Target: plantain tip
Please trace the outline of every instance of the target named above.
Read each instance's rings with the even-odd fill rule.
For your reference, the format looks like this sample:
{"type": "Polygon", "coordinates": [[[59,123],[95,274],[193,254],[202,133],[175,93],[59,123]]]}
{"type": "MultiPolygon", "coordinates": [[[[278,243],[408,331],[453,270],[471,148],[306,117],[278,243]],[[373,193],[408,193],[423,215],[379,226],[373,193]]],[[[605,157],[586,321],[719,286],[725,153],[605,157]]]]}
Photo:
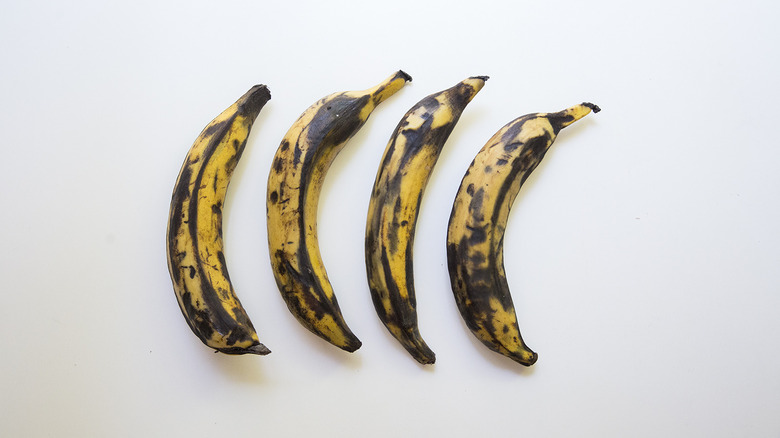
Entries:
{"type": "Polygon", "coordinates": [[[487,81],[489,78],[489,76],[473,76],[469,78],[472,79],[478,79],[483,81],[487,81]]]}
{"type": "Polygon", "coordinates": [[[259,342],[247,348],[241,347],[237,347],[219,348],[215,349],[215,353],[221,353],[229,355],[242,355],[247,354],[266,355],[272,352],[266,346],[259,342]]]}
{"type": "Polygon", "coordinates": [[[264,344],[260,343],[259,344],[252,346],[247,349],[247,353],[255,354],[260,355],[266,355],[271,353],[271,350],[267,348],[264,344]]]}
{"type": "Polygon", "coordinates": [[[410,82],[412,81],[412,77],[407,73],[402,70],[399,70],[397,74],[405,80],[405,81],[410,82]]]}
{"type": "Polygon", "coordinates": [[[601,111],[600,107],[592,103],[588,102],[583,102],[582,105],[589,108],[595,113],[597,113],[601,111]]]}
{"type": "Polygon", "coordinates": [[[362,345],[362,343],[357,337],[352,334],[349,335],[343,345],[333,344],[347,352],[352,353],[359,349],[362,345]]]}
{"type": "Polygon", "coordinates": [[[428,351],[411,352],[415,360],[422,365],[430,365],[435,364],[436,360],[435,352],[434,354],[429,348],[428,351]]]}
{"type": "Polygon", "coordinates": [[[425,342],[419,334],[419,330],[415,328],[412,332],[406,332],[399,338],[398,338],[402,345],[411,355],[416,361],[423,365],[435,364],[436,359],[436,355],[425,342]]]}
{"type": "Polygon", "coordinates": [[[513,351],[506,353],[502,352],[505,356],[517,363],[524,366],[529,367],[535,364],[538,359],[538,354],[526,347],[517,351],[513,351]]]}
{"type": "Polygon", "coordinates": [[[256,85],[250,88],[241,99],[239,106],[239,112],[240,112],[254,119],[263,107],[271,98],[270,92],[267,86],[260,84],[261,85],[256,85]]]}

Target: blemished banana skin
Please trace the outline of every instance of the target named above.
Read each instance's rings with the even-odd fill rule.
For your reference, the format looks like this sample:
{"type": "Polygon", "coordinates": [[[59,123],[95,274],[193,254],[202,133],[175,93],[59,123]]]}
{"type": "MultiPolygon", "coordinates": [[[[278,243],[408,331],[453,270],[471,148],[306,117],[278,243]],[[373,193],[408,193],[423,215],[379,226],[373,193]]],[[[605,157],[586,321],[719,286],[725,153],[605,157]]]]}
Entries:
{"type": "Polygon", "coordinates": [[[322,98],[306,110],[292,126],[284,137],[273,159],[267,185],[267,225],[270,259],[277,286],[290,311],[303,326],[326,341],[348,352],[355,352],[362,344],[346,324],[327,274],[319,249],[317,230],[318,203],[324,179],[333,161],[349,140],[365,123],[374,109],[382,102],[402,88],[412,78],[403,71],[398,71],[374,87],[361,91],[338,92],[322,98]]]}
{"type": "Polygon", "coordinates": [[[526,366],[532,366],[539,356],[527,346],[521,336],[504,268],[503,246],[504,234],[510,209],[522,185],[541,161],[557,136],[560,130],[590,113],[600,111],[599,107],[590,103],[583,103],[559,112],[529,114],[515,119],[496,132],[474,158],[459,187],[450,216],[447,235],[447,257],[451,284],[457,306],[469,330],[488,348],[526,366]]]}
{"type": "Polygon", "coordinates": [[[174,187],[167,228],[167,260],[175,294],[185,319],[196,336],[209,347],[226,354],[267,354],[271,351],[262,344],[230,281],[223,249],[222,224],[222,212],[228,185],[234,170],[244,150],[252,126],[259,112],[271,97],[266,85],[256,85],[208,124],[198,137],[187,154],[174,187]]]}
{"type": "Polygon", "coordinates": [[[418,326],[413,271],[413,244],[417,220],[424,191],[443,148],[466,106],[482,88],[488,78],[484,75],[465,79],[451,88],[429,95],[411,108],[403,117],[392,134],[385,151],[372,189],[368,213],[365,242],[367,276],[373,303],[380,319],[387,329],[420,364],[434,364],[435,355],[422,338],[418,326]]]}

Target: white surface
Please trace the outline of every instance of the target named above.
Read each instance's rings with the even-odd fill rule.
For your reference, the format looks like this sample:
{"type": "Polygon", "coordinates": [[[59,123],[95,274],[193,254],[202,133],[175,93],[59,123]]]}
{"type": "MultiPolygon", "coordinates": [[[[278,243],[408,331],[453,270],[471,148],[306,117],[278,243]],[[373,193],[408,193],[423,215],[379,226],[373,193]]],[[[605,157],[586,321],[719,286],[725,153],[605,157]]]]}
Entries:
{"type": "Polygon", "coordinates": [[[489,436],[503,434],[545,437],[780,436],[780,308],[777,105],[780,98],[776,1],[714,2],[523,1],[267,2],[140,1],[119,3],[80,0],[9,2],[0,17],[2,159],[0,163],[0,271],[2,278],[0,392],[0,436],[203,436],[224,432],[237,436],[489,436]],[[415,80],[380,107],[334,163],[325,185],[319,216],[322,254],[346,318],[365,346],[351,356],[305,332],[288,312],[274,285],[267,253],[264,198],[271,157],[288,127],[309,104],[330,92],[370,87],[401,67],[415,80]],[[449,288],[444,245],[445,229],[454,193],[473,155],[500,126],[523,113],[558,110],[587,99],[604,110],[566,129],[518,196],[506,236],[506,264],[523,335],[541,358],[527,370],[481,347],[461,322],[449,288]],[[165,261],[165,227],[171,191],[185,153],[204,125],[256,82],[268,84],[274,97],[260,114],[228,194],[225,229],[226,255],[236,290],[272,355],[264,357],[230,357],[212,353],[190,332],[177,307],[165,261]],[[363,233],[369,190],[389,135],[404,112],[421,98],[474,74],[491,76],[450,137],[424,198],[414,252],[421,332],[437,354],[436,366],[420,367],[386,332],[371,306],[363,264],[363,233]]]}

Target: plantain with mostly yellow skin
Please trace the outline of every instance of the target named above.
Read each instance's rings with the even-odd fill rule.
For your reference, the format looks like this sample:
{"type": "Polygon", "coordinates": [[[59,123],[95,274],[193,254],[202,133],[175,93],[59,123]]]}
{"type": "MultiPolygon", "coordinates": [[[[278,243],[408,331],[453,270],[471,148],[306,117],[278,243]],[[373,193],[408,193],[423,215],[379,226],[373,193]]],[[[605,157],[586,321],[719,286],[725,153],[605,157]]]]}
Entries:
{"type": "Polygon", "coordinates": [[[427,96],[408,111],[394,130],[386,149],[373,186],[369,207],[365,239],[365,245],[367,276],[373,302],[379,317],[388,330],[420,364],[431,364],[435,362],[435,355],[422,338],[419,332],[413,276],[412,254],[415,229],[423,193],[445,143],[467,105],[485,84],[486,76],[469,78],[444,91],[427,96]]]}
{"type": "Polygon", "coordinates": [[[329,280],[320,254],[317,232],[317,217],[319,196],[327,170],[346,143],[365,123],[376,106],[401,89],[412,78],[403,71],[398,71],[376,86],[367,90],[334,93],[319,100],[305,111],[287,132],[274,157],[268,180],[267,195],[267,224],[270,258],[277,285],[290,311],[307,329],[334,345],[349,352],[357,350],[362,344],[346,324],[329,280]]]}
{"type": "Polygon", "coordinates": [[[458,308],[469,329],[487,347],[525,366],[530,366],[536,362],[538,355],[527,347],[521,336],[504,268],[503,247],[504,233],[511,206],[522,185],[542,159],[561,129],[590,113],[600,111],[597,105],[583,103],[559,112],[529,114],[513,120],[498,131],[476,155],[462,181],[455,199],[449,222],[447,238],[448,265],[452,287],[458,308]]]}
{"type": "Polygon", "coordinates": [[[228,274],[223,249],[222,226],[222,210],[229,181],[245,147],[250,130],[259,112],[271,97],[266,85],[256,85],[206,126],[189,151],[176,181],[171,203],[167,231],[167,259],[174,290],[181,310],[191,329],[203,343],[219,352],[230,354],[267,354],[271,351],[259,342],[257,333],[236,295],[228,274]]]}

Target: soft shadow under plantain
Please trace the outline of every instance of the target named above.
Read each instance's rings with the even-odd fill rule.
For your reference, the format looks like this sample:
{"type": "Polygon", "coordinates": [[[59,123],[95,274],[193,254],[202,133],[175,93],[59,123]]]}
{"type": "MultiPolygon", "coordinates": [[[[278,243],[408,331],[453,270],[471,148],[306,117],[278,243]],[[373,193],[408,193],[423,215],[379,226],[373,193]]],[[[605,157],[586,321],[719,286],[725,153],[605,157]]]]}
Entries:
{"type": "Polygon", "coordinates": [[[220,353],[211,353],[210,363],[216,370],[219,374],[228,376],[234,380],[246,384],[263,385],[268,383],[268,379],[266,374],[263,370],[264,365],[263,361],[268,360],[268,356],[246,355],[228,355],[220,353]]]}

